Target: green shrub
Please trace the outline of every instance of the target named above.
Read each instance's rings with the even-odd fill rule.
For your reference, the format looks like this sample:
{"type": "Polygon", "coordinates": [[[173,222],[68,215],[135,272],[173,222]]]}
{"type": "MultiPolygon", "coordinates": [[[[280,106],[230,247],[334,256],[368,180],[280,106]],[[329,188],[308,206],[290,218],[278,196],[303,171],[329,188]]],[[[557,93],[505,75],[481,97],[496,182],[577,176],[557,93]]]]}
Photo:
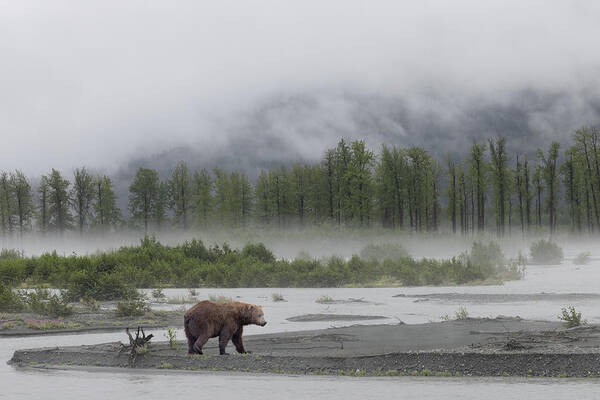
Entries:
{"type": "Polygon", "coordinates": [[[176,330],[173,330],[175,329],[169,327],[168,329],[167,327],[167,333],[166,331],[164,335],[169,341],[169,347],[171,348],[175,348],[176,346],[176,330]]]}
{"type": "Polygon", "coordinates": [[[55,295],[51,295],[46,304],[46,310],[45,314],[52,317],[65,317],[71,315],[73,312],[73,308],[69,305],[68,298],[63,295],[55,295]]]}
{"type": "Polygon", "coordinates": [[[576,327],[586,323],[588,321],[582,320],[582,316],[581,312],[577,312],[573,306],[568,306],[570,307],[562,308],[561,313],[558,317],[560,320],[564,321],[564,325],[568,328],[576,327]]]}
{"type": "Polygon", "coordinates": [[[265,247],[264,243],[258,243],[256,244],[248,244],[244,247],[242,251],[241,256],[245,258],[254,257],[258,260],[264,263],[271,263],[275,261],[275,257],[273,253],[265,247]]]}
{"type": "Polygon", "coordinates": [[[486,245],[480,242],[474,242],[471,249],[470,255],[470,259],[473,264],[480,266],[483,268],[493,268],[504,265],[507,262],[498,243],[494,241],[491,241],[486,245]]]}
{"type": "Polygon", "coordinates": [[[201,240],[192,239],[191,241],[185,241],[181,248],[185,257],[193,258],[205,261],[214,260],[213,254],[206,248],[201,240]]]}
{"type": "Polygon", "coordinates": [[[575,265],[586,265],[589,263],[591,254],[590,252],[581,252],[575,257],[573,262],[574,262],[575,265]]]}
{"type": "Polygon", "coordinates": [[[49,290],[45,289],[36,289],[24,295],[26,303],[29,309],[35,313],[55,317],[63,317],[71,315],[74,309],[70,306],[68,296],[62,292],[59,294],[51,294],[49,290]]]}
{"type": "Polygon", "coordinates": [[[14,286],[20,283],[25,279],[27,275],[26,266],[26,260],[20,259],[13,259],[5,258],[0,260],[0,282],[1,282],[9,286],[14,286]]]}
{"type": "Polygon", "coordinates": [[[21,311],[25,309],[26,305],[22,297],[19,293],[15,293],[11,288],[0,282],[0,311],[5,311],[14,312],[21,311]]]}
{"type": "Polygon", "coordinates": [[[147,312],[151,310],[146,300],[143,296],[137,296],[137,297],[117,302],[116,314],[120,317],[127,317],[144,315],[147,312]]]}
{"type": "Polygon", "coordinates": [[[117,274],[103,274],[91,273],[86,270],[73,272],[67,292],[69,299],[75,301],[85,297],[91,298],[102,301],[105,300],[116,300],[125,298],[129,298],[136,295],[137,291],[131,286],[126,283],[117,274]]]}
{"type": "Polygon", "coordinates": [[[563,252],[561,248],[555,243],[549,240],[542,239],[538,241],[531,244],[530,249],[530,263],[539,265],[543,264],[552,265],[560,264],[563,259],[563,252]]]}
{"type": "Polygon", "coordinates": [[[156,288],[152,290],[152,297],[156,299],[163,299],[166,297],[164,293],[163,292],[162,288],[156,288]]]}

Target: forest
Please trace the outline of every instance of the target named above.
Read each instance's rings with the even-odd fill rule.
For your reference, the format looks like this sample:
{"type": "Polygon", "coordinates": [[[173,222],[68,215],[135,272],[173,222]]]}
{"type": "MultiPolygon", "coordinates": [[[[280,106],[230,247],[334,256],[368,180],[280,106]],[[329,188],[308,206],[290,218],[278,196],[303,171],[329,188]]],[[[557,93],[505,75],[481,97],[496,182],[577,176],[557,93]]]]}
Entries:
{"type": "Polygon", "coordinates": [[[177,164],[168,179],[161,180],[156,169],[139,168],[130,185],[126,211],[119,208],[111,176],[93,174],[85,167],[75,169],[71,178],[54,169],[37,180],[37,186],[20,170],[0,172],[0,235],[8,236],[71,231],[81,232],[111,232],[128,229],[156,232],[165,229],[189,230],[212,228],[269,228],[280,229],[313,227],[325,224],[341,228],[379,228],[417,232],[440,232],[464,235],[489,231],[500,236],[533,232],[591,234],[600,230],[600,167],[599,128],[587,127],[574,131],[570,148],[561,149],[559,143],[552,142],[532,159],[520,154],[507,154],[506,138],[500,137],[472,145],[460,159],[432,157],[426,149],[383,145],[377,154],[366,147],[365,142],[340,140],[336,147],[326,150],[320,162],[309,164],[298,163],[262,171],[255,181],[251,181],[246,172],[221,169],[191,171],[183,161],[177,164]]]}

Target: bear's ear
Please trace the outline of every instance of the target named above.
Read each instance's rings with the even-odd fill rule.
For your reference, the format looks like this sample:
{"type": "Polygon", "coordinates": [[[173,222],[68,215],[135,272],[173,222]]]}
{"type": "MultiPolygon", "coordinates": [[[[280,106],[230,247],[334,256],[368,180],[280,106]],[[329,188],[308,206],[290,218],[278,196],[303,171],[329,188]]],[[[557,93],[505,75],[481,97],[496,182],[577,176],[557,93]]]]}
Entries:
{"type": "Polygon", "coordinates": [[[258,305],[257,307],[258,309],[262,309],[262,305],[258,305]]]}

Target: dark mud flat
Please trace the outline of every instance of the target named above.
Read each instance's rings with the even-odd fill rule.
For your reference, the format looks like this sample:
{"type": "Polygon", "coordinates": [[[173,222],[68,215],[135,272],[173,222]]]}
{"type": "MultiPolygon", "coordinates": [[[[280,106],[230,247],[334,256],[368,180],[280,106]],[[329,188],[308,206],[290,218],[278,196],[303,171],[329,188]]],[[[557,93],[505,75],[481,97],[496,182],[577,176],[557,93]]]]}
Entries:
{"type": "Polygon", "coordinates": [[[245,345],[253,354],[219,356],[214,338],[205,349],[205,355],[187,356],[184,343],[179,343],[179,349],[170,349],[166,343],[154,343],[131,364],[127,352],[120,352],[121,344],[115,343],[87,346],[17,350],[10,361],[13,365],[46,368],[122,367],[222,371],[236,371],[303,374],[394,375],[542,376],[600,376],[600,326],[591,326],[566,330],[558,323],[522,320],[514,318],[474,319],[414,325],[383,325],[357,326],[321,330],[249,336],[245,337],[245,345]]]}

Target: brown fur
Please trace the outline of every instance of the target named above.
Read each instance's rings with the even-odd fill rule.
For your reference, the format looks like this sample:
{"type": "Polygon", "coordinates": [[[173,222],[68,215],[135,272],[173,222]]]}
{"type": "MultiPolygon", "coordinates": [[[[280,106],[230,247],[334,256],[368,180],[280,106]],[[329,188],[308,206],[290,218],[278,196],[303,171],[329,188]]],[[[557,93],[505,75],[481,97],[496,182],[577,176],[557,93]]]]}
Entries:
{"type": "Polygon", "coordinates": [[[264,315],[260,306],[239,302],[219,303],[208,301],[203,301],[196,304],[185,313],[184,320],[184,326],[185,332],[188,342],[188,350],[189,354],[202,354],[202,348],[209,338],[219,337],[219,346],[220,354],[225,354],[225,348],[231,339],[239,353],[246,353],[242,340],[243,326],[251,324],[265,326],[264,315]]]}

